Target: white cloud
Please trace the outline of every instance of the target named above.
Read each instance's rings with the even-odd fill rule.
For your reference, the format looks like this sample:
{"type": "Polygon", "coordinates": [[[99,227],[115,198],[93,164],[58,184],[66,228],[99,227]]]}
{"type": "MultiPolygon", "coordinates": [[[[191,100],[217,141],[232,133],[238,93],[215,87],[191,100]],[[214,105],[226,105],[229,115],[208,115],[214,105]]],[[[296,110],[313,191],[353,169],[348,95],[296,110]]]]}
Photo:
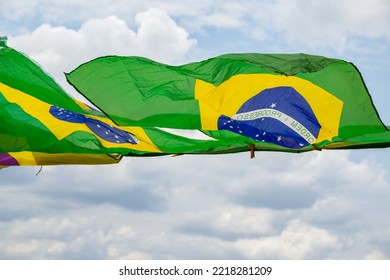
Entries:
{"type": "MultiPolygon", "coordinates": [[[[45,215],[28,219],[16,220],[6,224],[0,222],[0,227],[3,232],[7,232],[6,240],[4,234],[0,240],[0,251],[3,258],[73,258],[119,258],[125,244],[131,243],[136,238],[140,238],[134,230],[131,224],[126,213],[119,209],[108,205],[99,207],[85,208],[75,212],[71,211],[45,215]],[[130,223],[124,223],[114,217],[119,214],[122,220],[130,223]],[[105,214],[107,210],[111,213],[109,215],[105,214]]],[[[126,255],[135,254],[139,252],[133,252],[130,247],[125,249],[126,255]]]]}
{"type": "MultiPolygon", "coordinates": [[[[386,217],[379,214],[388,211],[387,179],[373,180],[375,175],[384,172],[382,167],[368,164],[364,161],[354,162],[349,159],[350,153],[341,151],[320,152],[292,155],[277,153],[257,153],[256,160],[249,159],[249,154],[222,156],[193,156],[126,159],[118,165],[92,167],[88,166],[44,167],[42,172],[35,178],[35,170],[30,169],[31,175],[16,188],[8,183],[2,186],[2,205],[12,214],[0,223],[0,257],[5,258],[138,258],[142,259],[199,258],[299,259],[312,258],[386,258],[387,234],[382,225],[386,225],[386,217]],[[237,202],[234,198],[239,192],[255,196],[263,189],[272,190],[273,197],[291,197],[299,202],[306,199],[304,190],[311,195],[312,202],[292,209],[280,207],[271,201],[252,207],[244,201],[237,202]],[[372,192],[363,186],[369,182],[376,191],[372,192]],[[146,192],[141,196],[135,192],[140,186],[146,192]],[[161,205],[162,200],[163,206],[154,211],[150,204],[161,205]]],[[[2,174],[7,178],[13,169],[4,169],[2,174]]]]}
{"type": "Polygon", "coordinates": [[[351,223],[355,222],[355,220],[350,218],[355,215],[358,210],[358,205],[355,205],[355,203],[345,197],[334,194],[334,196],[330,195],[316,201],[316,203],[309,209],[303,210],[302,216],[305,220],[315,224],[329,224],[346,226],[350,226],[351,223]]]}
{"type": "Polygon", "coordinates": [[[82,63],[100,56],[109,55],[144,56],[164,63],[174,63],[182,60],[191,47],[196,44],[196,40],[189,38],[189,34],[181,27],[164,11],[157,9],[150,9],[144,12],[137,14],[136,19],[138,30],[132,30],[125,21],[115,16],[99,19],[89,19],[77,30],[61,26],[52,26],[48,24],[42,24],[30,34],[22,35],[9,38],[9,45],[14,48],[23,52],[36,61],[63,86],[67,89],[70,88],[64,78],[63,72],[69,72],[82,63]]]}
{"type": "Polygon", "coordinates": [[[1,1],[0,4],[0,13],[2,17],[10,20],[18,20],[26,16],[31,16],[33,13],[33,11],[36,6],[36,1],[30,1],[26,2],[22,0],[16,0],[11,2],[1,1]]]}
{"type": "MultiPolygon", "coordinates": [[[[382,39],[389,44],[390,34],[388,27],[390,23],[390,3],[386,0],[375,0],[371,1],[359,0],[317,1],[305,1],[301,0],[293,1],[284,0],[272,1],[245,1],[245,4],[235,0],[221,1],[217,0],[211,1],[150,1],[146,3],[137,1],[112,1],[104,0],[92,2],[88,1],[61,1],[33,0],[27,4],[22,1],[13,1],[5,6],[0,12],[10,28],[28,23],[48,22],[53,26],[78,26],[94,18],[108,18],[112,15],[125,21],[131,26],[141,19],[140,30],[143,24],[155,27],[153,37],[160,38],[170,24],[168,20],[160,21],[167,16],[160,13],[165,11],[175,18],[175,22],[179,22],[189,31],[200,34],[209,32],[218,29],[224,31],[224,44],[233,40],[236,44],[244,39],[238,37],[243,35],[246,40],[260,40],[263,44],[258,48],[272,49],[276,51],[301,50],[319,53],[343,54],[351,50],[364,51],[369,50],[371,46],[364,46],[364,39],[375,41],[382,39]],[[156,21],[148,15],[146,20],[141,14],[146,10],[156,17],[156,21]]],[[[144,40],[149,41],[150,29],[144,40]]],[[[166,43],[165,37],[161,40],[162,45],[166,43]]],[[[170,44],[173,51],[177,50],[174,45],[170,44]]],[[[155,47],[152,51],[159,52],[159,48],[155,47]]],[[[174,32],[172,38],[179,34],[174,32]]],[[[178,50],[182,46],[179,41],[178,50]]],[[[142,31],[140,35],[144,36],[142,31]]],[[[108,35],[99,35],[104,37],[108,35]]]]}
{"type": "Polygon", "coordinates": [[[284,230],[280,234],[280,235],[262,238],[239,240],[236,244],[237,248],[246,256],[253,259],[261,258],[270,259],[304,259],[320,255],[323,250],[338,250],[342,248],[336,236],[323,229],[315,227],[305,224],[298,220],[292,220],[284,230]]]}
{"type": "Polygon", "coordinates": [[[40,0],[31,0],[27,2],[20,0],[15,0],[7,3],[2,2],[0,13],[3,18],[16,22],[21,21],[20,25],[22,26],[26,24],[31,25],[35,25],[37,20],[47,22],[51,24],[59,25],[65,23],[73,23],[71,24],[82,22],[92,17],[106,17],[113,14],[123,12],[124,14],[133,15],[132,10],[138,11],[144,7],[143,5],[135,5],[135,3],[129,5],[128,1],[120,1],[100,0],[92,2],[87,0],[72,0],[62,1],[40,0]]]}
{"type": "Polygon", "coordinates": [[[192,39],[188,39],[188,32],[177,25],[173,19],[171,19],[167,13],[158,9],[149,9],[148,11],[137,14],[136,21],[139,25],[137,33],[137,37],[141,44],[140,51],[145,53],[148,57],[167,62],[174,62],[175,59],[188,52],[191,47],[196,44],[196,40],[192,39]]]}
{"type": "Polygon", "coordinates": [[[275,3],[276,4],[267,5],[263,15],[255,14],[254,21],[274,32],[277,30],[281,39],[293,46],[297,46],[306,49],[319,51],[328,50],[339,53],[343,53],[352,47],[351,42],[353,37],[375,39],[384,38],[390,41],[390,31],[385,27],[390,25],[390,5],[388,1],[384,0],[377,0],[369,2],[348,0],[340,1],[294,1],[282,0],[275,3]]]}
{"type": "Polygon", "coordinates": [[[269,209],[263,209],[249,208],[233,205],[224,205],[222,204],[218,207],[214,207],[193,213],[188,213],[182,216],[181,223],[178,228],[181,233],[204,236],[214,237],[231,241],[243,237],[249,237],[269,234],[273,232],[273,224],[278,215],[269,209]]]}
{"type": "Polygon", "coordinates": [[[382,252],[378,250],[375,250],[366,255],[364,259],[367,260],[387,260],[390,258],[387,256],[382,252]]]}

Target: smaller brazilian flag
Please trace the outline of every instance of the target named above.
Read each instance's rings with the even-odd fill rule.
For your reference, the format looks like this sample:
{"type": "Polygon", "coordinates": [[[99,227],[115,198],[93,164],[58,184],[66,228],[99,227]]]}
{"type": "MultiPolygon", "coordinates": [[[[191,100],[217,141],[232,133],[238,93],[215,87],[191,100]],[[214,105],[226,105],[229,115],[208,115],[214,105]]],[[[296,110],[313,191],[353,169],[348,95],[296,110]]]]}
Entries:
{"type": "Polygon", "coordinates": [[[153,145],[143,129],[138,127],[118,127],[102,113],[92,109],[71,97],[49,76],[36,64],[22,54],[10,48],[5,44],[5,40],[0,40],[0,166],[27,165],[76,164],[102,164],[118,162],[123,155],[149,153],[162,153],[159,149],[153,145]]]}
{"type": "MultiPolygon", "coordinates": [[[[179,129],[198,130],[215,141],[199,142],[185,150],[184,153],[218,153],[241,152],[249,149],[256,150],[299,152],[322,149],[377,148],[390,146],[390,132],[380,119],[358,69],[351,63],[341,60],[305,54],[228,54],[199,62],[178,66],[165,65],[142,57],[128,57],[112,56],[102,57],[83,64],[67,75],[68,81],[81,93],[113,120],[116,124],[179,129]]],[[[164,152],[169,152],[159,145],[165,140],[156,136],[152,142],[164,152]]]]}

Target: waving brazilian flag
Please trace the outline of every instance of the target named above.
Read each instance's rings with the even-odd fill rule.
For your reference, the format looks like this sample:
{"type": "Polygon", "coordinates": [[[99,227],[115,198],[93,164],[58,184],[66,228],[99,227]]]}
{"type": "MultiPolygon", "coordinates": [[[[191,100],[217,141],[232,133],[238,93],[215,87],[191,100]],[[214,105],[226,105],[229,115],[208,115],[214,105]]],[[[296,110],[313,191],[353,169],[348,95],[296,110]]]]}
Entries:
{"type": "Polygon", "coordinates": [[[202,151],[185,150],[186,153],[213,153],[240,152],[248,149],[295,152],[323,149],[388,147],[390,143],[390,132],[380,119],[361,76],[356,67],[351,63],[340,60],[304,54],[227,54],[200,62],[177,66],[165,65],[145,58],[112,56],[99,58],[83,64],[67,75],[68,81],[81,93],[113,120],[117,125],[135,125],[145,127],[156,127],[193,130],[198,130],[214,140],[207,142],[202,151]]]}
{"type": "Polygon", "coordinates": [[[68,95],[61,87],[36,64],[22,54],[7,46],[4,37],[0,39],[0,166],[28,165],[71,164],[97,164],[116,163],[124,155],[142,153],[160,153],[161,151],[152,144],[142,128],[136,127],[118,127],[108,118],[101,113],[92,109],[68,95]]]}

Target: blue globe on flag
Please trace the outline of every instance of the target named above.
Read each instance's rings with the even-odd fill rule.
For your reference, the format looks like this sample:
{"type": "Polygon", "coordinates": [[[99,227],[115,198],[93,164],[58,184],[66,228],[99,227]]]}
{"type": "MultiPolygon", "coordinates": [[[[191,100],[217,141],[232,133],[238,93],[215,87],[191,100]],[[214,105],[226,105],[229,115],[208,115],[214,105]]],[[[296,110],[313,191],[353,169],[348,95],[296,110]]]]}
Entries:
{"type": "Polygon", "coordinates": [[[135,136],[130,133],[112,126],[93,118],[88,117],[82,114],[74,112],[55,106],[51,106],[49,112],[50,110],[51,115],[60,120],[75,123],[85,124],[90,130],[101,138],[108,142],[115,143],[127,143],[136,144],[140,141],[134,137],[135,136]]]}
{"type": "Polygon", "coordinates": [[[239,109],[234,116],[229,117],[222,114],[218,120],[218,130],[228,130],[259,141],[271,143],[288,148],[298,149],[314,143],[319,133],[321,127],[309,103],[292,87],[276,87],[263,90],[245,102],[239,109]]]}

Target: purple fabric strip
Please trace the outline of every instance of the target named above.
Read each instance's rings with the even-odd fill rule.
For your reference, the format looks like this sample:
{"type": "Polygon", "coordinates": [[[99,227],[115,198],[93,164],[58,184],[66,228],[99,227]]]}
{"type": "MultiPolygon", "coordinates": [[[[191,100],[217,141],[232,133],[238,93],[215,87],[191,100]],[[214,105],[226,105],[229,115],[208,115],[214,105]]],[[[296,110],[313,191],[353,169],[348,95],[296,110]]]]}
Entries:
{"type": "Polygon", "coordinates": [[[4,154],[0,154],[0,165],[3,166],[12,166],[19,165],[18,161],[14,158],[8,154],[6,153],[4,154]]]}

